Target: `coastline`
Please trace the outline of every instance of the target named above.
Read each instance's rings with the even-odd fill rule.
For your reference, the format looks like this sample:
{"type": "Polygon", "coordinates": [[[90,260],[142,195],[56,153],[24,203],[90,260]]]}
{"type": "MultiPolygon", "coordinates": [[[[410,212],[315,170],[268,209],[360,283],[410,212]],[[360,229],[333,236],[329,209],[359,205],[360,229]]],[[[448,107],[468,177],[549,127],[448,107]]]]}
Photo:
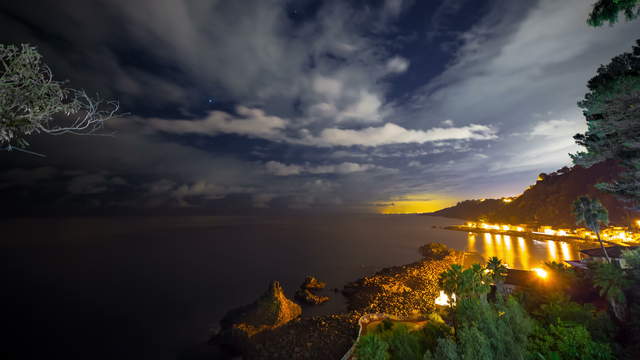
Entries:
{"type": "Polygon", "coordinates": [[[383,268],[372,275],[366,276],[344,285],[342,293],[347,300],[347,311],[322,316],[297,318],[280,327],[256,334],[240,350],[244,360],[267,360],[288,358],[316,360],[339,359],[350,349],[357,336],[359,319],[363,315],[370,313],[384,313],[400,316],[408,316],[424,313],[429,313],[435,310],[435,299],[439,294],[438,277],[450,264],[462,261],[464,252],[452,251],[452,254],[440,260],[424,259],[408,264],[383,268]]]}

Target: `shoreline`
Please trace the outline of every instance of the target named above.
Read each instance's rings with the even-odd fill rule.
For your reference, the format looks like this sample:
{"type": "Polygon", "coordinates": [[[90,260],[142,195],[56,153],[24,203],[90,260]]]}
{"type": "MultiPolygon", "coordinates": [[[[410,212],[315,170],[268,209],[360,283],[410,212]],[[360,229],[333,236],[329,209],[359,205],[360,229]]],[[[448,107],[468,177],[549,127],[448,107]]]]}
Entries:
{"type": "Polygon", "coordinates": [[[422,313],[429,313],[435,310],[435,298],[439,295],[438,276],[452,264],[463,260],[464,252],[452,250],[452,254],[440,260],[423,259],[407,264],[383,268],[371,275],[362,277],[343,286],[341,293],[347,300],[347,312],[339,312],[326,315],[310,317],[300,317],[277,328],[256,334],[240,350],[244,360],[271,360],[287,358],[316,360],[339,359],[351,348],[357,336],[359,319],[363,315],[370,313],[384,313],[400,316],[412,316],[422,313]]]}
{"type": "MultiPolygon", "coordinates": [[[[442,227],[442,229],[454,231],[469,232],[478,234],[487,233],[511,236],[534,240],[540,239],[543,240],[548,240],[560,242],[571,242],[580,245],[594,245],[599,246],[597,240],[583,238],[578,236],[568,235],[553,235],[542,233],[537,233],[520,231],[508,230],[484,229],[479,229],[476,227],[471,227],[463,225],[454,225],[442,227]]],[[[602,242],[612,245],[622,245],[618,243],[603,239],[602,242]]]]}

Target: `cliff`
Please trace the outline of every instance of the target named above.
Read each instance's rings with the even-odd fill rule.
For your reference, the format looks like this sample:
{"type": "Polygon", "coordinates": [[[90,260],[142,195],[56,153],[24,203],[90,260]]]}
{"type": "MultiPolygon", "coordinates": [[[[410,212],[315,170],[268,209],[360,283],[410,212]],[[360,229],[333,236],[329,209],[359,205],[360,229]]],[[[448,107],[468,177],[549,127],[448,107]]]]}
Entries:
{"type": "Polygon", "coordinates": [[[551,174],[540,174],[535,184],[526,189],[523,193],[508,203],[500,199],[470,200],[462,201],[452,207],[443,209],[430,214],[431,215],[456,218],[468,220],[476,220],[483,218],[491,222],[496,222],[516,224],[535,224],[568,227],[574,226],[575,220],[572,211],[572,203],[579,195],[587,195],[599,199],[609,211],[609,217],[612,224],[629,225],[630,221],[640,215],[629,211],[624,203],[614,197],[595,188],[594,185],[601,182],[607,182],[615,178],[620,170],[613,162],[604,162],[588,168],[577,166],[570,168],[565,167],[551,174]]]}

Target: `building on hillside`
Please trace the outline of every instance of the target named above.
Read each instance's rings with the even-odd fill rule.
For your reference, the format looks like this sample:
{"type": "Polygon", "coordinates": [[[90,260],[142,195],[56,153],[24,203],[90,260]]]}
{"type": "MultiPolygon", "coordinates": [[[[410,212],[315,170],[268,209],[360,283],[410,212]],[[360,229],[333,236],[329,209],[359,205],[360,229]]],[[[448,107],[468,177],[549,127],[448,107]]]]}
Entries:
{"type": "MultiPolygon", "coordinates": [[[[587,269],[589,263],[599,262],[600,263],[606,262],[606,258],[602,249],[599,247],[590,249],[582,250],[580,252],[580,259],[578,260],[566,261],[566,263],[577,268],[587,269]]],[[[622,256],[623,251],[633,250],[639,247],[637,246],[626,246],[616,245],[614,246],[605,247],[607,254],[611,260],[623,269],[625,269],[629,267],[622,256]]]]}
{"type": "Polygon", "coordinates": [[[546,278],[546,272],[541,269],[536,269],[532,271],[528,270],[512,269],[508,269],[507,273],[502,290],[506,294],[513,293],[516,289],[531,287],[542,279],[546,278]]]}

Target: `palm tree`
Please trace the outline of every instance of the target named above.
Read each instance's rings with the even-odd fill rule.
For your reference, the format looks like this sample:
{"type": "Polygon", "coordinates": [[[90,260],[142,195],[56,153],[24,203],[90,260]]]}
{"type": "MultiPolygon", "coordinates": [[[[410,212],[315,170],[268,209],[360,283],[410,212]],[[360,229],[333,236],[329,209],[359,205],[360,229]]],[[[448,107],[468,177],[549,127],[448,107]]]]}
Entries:
{"type": "Polygon", "coordinates": [[[576,218],[576,224],[578,225],[583,224],[595,232],[601,248],[609,264],[611,261],[600,237],[599,233],[601,224],[608,225],[609,222],[607,209],[602,204],[599,200],[590,198],[585,195],[577,198],[573,204],[573,212],[576,218]]]}
{"type": "Polygon", "coordinates": [[[449,304],[453,307],[453,295],[460,296],[460,287],[462,280],[462,266],[458,264],[452,264],[448,270],[440,274],[439,279],[439,284],[441,288],[448,297],[450,299],[449,304]]]}
{"type": "Polygon", "coordinates": [[[594,285],[599,291],[600,296],[604,297],[608,301],[615,316],[620,320],[624,320],[625,316],[626,299],[624,291],[629,286],[629,282],[621,268],[612,263],[597,264],[593,272],[593,281],[594,285]]]}
{"type": "Polygon", "coordinates": [[[508,273],[508,268],[502,263],[500,259],[494,256],[489,259],[485,267],[488,276],[495,285],[498,294],[502,294],[504,281],[508,273]]]}
{"type": "Polygon", "coordinates": [[[462,289],[461,291],[465,297],[479,297],[482,301],[486,302],[486,295],[490,290],[489,279],[482,266],[478,264],[473,264],[471,267],[463,271],[462,278],[462,289]]]}

